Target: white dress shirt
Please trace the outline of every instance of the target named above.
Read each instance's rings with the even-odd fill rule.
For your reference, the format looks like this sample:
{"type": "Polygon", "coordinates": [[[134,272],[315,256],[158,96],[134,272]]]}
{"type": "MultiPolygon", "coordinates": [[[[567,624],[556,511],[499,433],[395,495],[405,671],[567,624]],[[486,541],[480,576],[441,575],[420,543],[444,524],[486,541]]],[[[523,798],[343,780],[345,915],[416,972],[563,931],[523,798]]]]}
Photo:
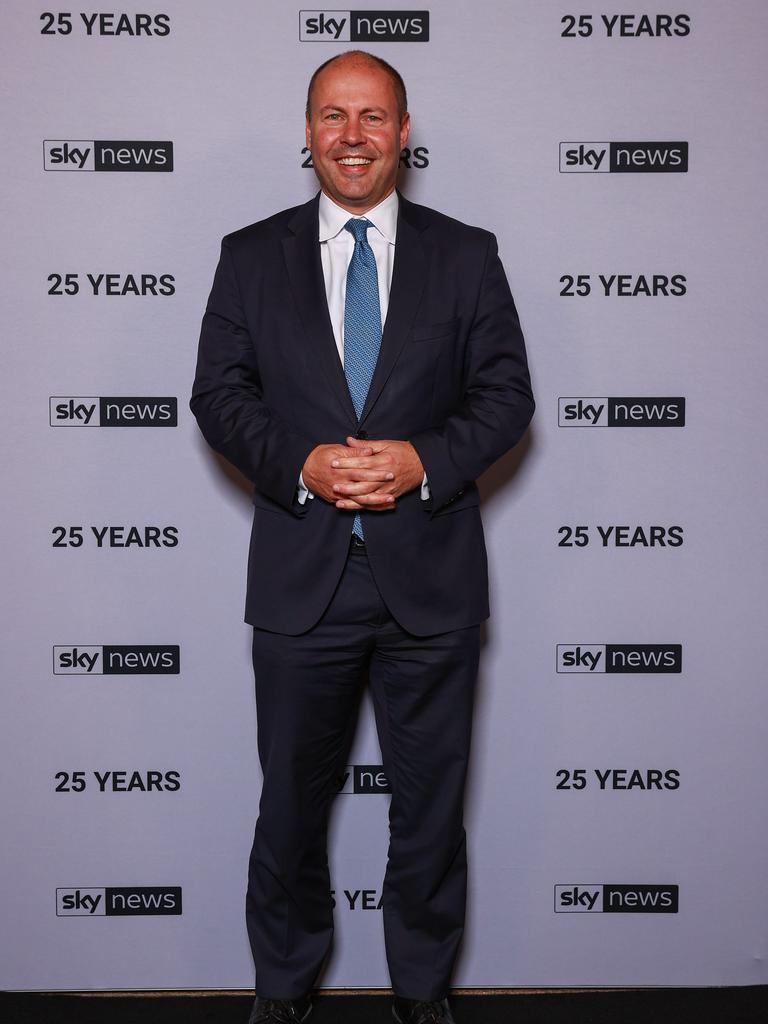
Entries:
{"type": "MultiPolygon", "coordinates": [[[[322,267],[327,301],[334,337],[342,366],[344,365],[344,321],[347,273],[354,249],[354,236],[344,228],[353,215],[336,204],[322,191],[319,202],[319,236],[322,267]]],[[[387,316],[394,261],[399,201],[397,194],[394,190],[382,202],[356,219],[368,219],[373,226],[366,234],[376,262],[382,330],[387,316]]],[[[302,505],[308,496],[313,499],[314,494],[307,489],[300,473],[298,488],[298,500],[302,505]]],[[[426,500],[430,495],[425,473],[421,488],[421,499],[426,500]]]]}

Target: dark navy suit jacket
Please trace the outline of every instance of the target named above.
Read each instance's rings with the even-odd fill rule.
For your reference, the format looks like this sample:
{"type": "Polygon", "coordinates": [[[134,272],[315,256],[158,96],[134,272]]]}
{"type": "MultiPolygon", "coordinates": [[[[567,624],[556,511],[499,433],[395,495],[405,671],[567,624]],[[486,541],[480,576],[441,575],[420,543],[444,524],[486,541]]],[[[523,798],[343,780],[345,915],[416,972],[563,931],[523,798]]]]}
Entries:
{"type": "Polygon", "coordinates": [[[401,198],[390,300],[379,357],[362,416],[357,421],[328,314],[318,238],[318,198],[226,236],[202,326],[191,408],[207,441],[255,484],[253,526],[249,553],[246,622],[265,629],[295,635],[312,628],[325,610],[342,572],[349,546],[353,515],[317,497],[300,506],[296,498],[298,477],[307,456],[318,443],[345,442],[346,436],[409,440],[419,452],[432,497],[423,502],[418,488],[399,498],[393,511],[363,513],[367,553],[378,588],[391,613],[408,632],[424,636],[477,624],[489,615],[487,565],[476,478],[521,438],[534,410],[523,337],[493,235],[401,198]]]}

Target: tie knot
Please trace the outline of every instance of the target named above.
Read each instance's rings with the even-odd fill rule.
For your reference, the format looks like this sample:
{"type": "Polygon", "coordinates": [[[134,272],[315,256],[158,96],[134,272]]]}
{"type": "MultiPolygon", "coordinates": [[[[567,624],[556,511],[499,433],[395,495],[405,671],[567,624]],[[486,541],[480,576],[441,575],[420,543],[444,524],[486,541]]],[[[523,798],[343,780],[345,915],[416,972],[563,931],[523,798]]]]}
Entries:
{"type": "Polygon", "coordinates": [[[371,226],[371,222],[365,218],[351,218],[345,225],[345,229],[349,231],[353,236],[356,243],[363,242],[367,242],[367,229],[371,226]]]}

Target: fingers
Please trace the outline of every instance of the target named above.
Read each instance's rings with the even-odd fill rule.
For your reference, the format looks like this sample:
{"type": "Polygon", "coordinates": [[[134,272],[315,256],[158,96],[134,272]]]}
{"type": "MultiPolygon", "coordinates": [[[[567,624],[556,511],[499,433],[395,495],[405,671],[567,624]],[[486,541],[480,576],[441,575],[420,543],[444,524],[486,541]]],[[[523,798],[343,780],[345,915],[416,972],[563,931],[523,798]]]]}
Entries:
{"type": "Polygon", "coordinates": [[[392,461],[391,456],[386,454],[380,455],[371,455],[364,457],[350,456],[332,459],[331,464],[333,468],[351,469],[368,468],[385,468],[392,465],[392,461]]]}
{"type": "MultiPolygon", "coordinates": [[[[347,478],[339,478],[337,481],[339,485],[343,485],[347,483],[367,481],[374,482],[382,482],[394,480],[394,474],[391,470],[377,469],[361,469],[356,471],[347,478]]],[[[336,474],[333,479],[337,479],[336,474]]],[[[333,486],[336,487],[336,482],[333,486]]]]}
{"type": "Polygon", "coordinates": [[[334,465],[340,460],[346,461],[349,458],[371,457],[374,453],[374,449],[368,444],[363,442],[359,442],[352,448],[351,446],[347,448],[337,447],[337,451],[334,455],[334,465]],[[348,454],[349,450],[354,450],[354,456],[348,454]]]}
{"type": "Polygon", "coordinates": [[[336,501],[335,506],[340,509],[355,510],[364,509],[374,511],[385,511],[396,507],[395,496],[390,494],[383,494],[380,492],[370,492],[372,493],[358,495],[354,498],[347,497],[336,501]]]}
{"type": "Polygon", "coordinates": [[[372,487],[370,481],[349,481],[333,484],[333,491],[338,497],[353,496],[378,492],[386,494],[391,492],[380,487],[372,487]]]}
{"type": "Polygon", "coordinates": [[[366,446],[375,454],[399,444],[403,442],[394,441],[387,439],[368,439],[364,441],[348,435],[347,440],[347,448],[362,451],[362,446],[366,446]]]}

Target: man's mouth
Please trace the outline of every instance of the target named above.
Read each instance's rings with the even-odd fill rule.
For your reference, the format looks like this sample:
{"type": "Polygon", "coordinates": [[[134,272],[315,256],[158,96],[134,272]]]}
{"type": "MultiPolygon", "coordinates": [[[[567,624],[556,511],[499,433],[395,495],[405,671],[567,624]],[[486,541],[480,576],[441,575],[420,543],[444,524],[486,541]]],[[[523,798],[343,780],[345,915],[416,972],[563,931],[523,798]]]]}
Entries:
{"type": "Polygon", "coordinates": [[[346,157],[338,158],[336,162],[344,166],[363,166],[372,163],[372,158],[355,156],[353,157],[346,157]]]}

